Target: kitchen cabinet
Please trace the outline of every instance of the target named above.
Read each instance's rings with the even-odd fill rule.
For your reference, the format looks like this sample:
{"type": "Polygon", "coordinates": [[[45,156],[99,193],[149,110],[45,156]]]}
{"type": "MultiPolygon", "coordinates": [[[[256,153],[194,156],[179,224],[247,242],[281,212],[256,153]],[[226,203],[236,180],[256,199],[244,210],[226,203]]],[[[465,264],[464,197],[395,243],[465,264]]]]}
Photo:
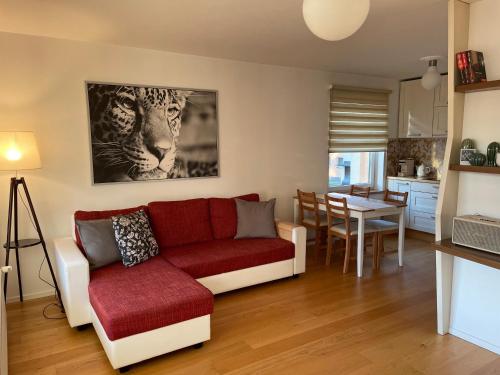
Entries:
{"type": "Polygon", "coordinates": [[[442,76],[441,77],[441,82],[439,86],[435,89],[435,93],[434,106],[437,107],[447,107],[448,105],[448,75],[444,75],[442,76]]]}
{"type": "Polygon", "coordinates": [[[399,130],[400,137],[405,138],[421,138],[432,137],[433,112],[434,108],[434,91],[424,89],[421,84],[421,79],[416,80],[402,82],[400,89],[400,107],[399,130]]]}
{"type": "MultiPolygon", "coordinates": [[[[403,192],[401,193],[407,192],[410,197],[411,185],[410,187],[410,182],[403,180],[394,180],[390,179],[388,185],[388,189],[392,191],[403,192]]],[[[410,216],[409,205],[405,208],[405,217],[406,225],[408,228],[409,224],[410,216]]]]}
{"type": "Polygon", "coordinates": [[[412,178],[400,178],[394,177],[388,179],[388,189],[392,191],[404,192],[408,192],[408,204],[405,211],[406,227],[412,229],[434,234],[435,232],[435,214],[439,188],[439,183],[435,181],[422,182],[412,178]]]}
{"type": "Polygon", "coordinates": [[[441,84],[435,89],[434,110],[432,133],[433,137],[440,137],[447,136],[448,130],[448,92],[447,88],[448,84],[448,76],[446,75],[441,77],[441,84]]]}
{"type": "Polygon", "coordinates": [[[448,107],[434,107],[434,114],[432,132],[433,137],[440,137],[447,136],[448,130],[448,107]]]}
{"type": "Polygon", "coordinates": [[[441,80],[441,84],[435,90],[427,90],[422,87],[421,83],[421,79],[401,82],[400,87],[399,129],[399,138],[421,138],[442,137],[447,135],[447,104],[448,100],[447,87],[448,78],[446,74],[441,80]]]}

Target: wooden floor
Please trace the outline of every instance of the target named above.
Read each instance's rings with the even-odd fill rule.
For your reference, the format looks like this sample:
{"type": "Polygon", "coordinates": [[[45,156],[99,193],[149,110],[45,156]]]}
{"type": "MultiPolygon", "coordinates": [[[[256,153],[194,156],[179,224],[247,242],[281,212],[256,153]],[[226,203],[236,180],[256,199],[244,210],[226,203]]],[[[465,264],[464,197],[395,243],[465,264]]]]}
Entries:
{"type": "MultiPolygon", "coordinates": [[[[395,253],[386,254],[382,262],[382,269],[377,273],[371,273],[371,260],[368,254],[365,264],[365,277],[360,280],[355,277],[355,263],[351,263],[351,274],[341,275],[341,259],[336,257],[333,265],[327,268],[310,255],[306,274],[297,279],[288,279],[221,295],[215,297],[215,311],[212,317],[212,339],[200,350],[186,349],[144,362],[133,367],[131,374],[348,374],[500,374],[500,360],[498,356],[450,335],[442,337],[436,334],[434,254],[427,242],[413,239],[407,241],[406,264],[403,270],[398,270],[395,253]]],[[[9,374],[115,374],[112,369],[92,328],[79,332],[70,328],[65,320],[47,320],[42,317],[42,308],[54,299],[47,298],[20,304],[9,304],[8,309],[9,343],[9,374]]],[[[54,315],[58,310],[48,310],[54,315]]]]}

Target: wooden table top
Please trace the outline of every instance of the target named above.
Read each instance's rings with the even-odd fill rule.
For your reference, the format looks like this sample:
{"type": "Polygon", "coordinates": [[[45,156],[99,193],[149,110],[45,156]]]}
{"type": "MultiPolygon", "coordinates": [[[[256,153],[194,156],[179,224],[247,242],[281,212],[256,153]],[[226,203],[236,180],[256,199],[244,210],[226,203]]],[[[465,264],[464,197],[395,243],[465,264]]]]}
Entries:
{"type": "MultiPolygon", "coordinates": [[[[365,212],[376,211],[380,211],[392,209],[395,207],[406,207],[406,205],[402,203],[398,203],[388,202],[378,199],[370,198],[365,198],[357,196],[353,196],[348,194],[336,193],[328,193],[329,196],[339,198],[346,198],[347,202],[348,209],[354,211],[365,212]]],[[[319,203],[324,203],[324,194],[317,194],[317,198],[319,203]]],[[[294,198],[297,199],[296,195],[294,198]]]]}
{"type": "Polygon", "coordinates": [[[439,241],[435,243],[437,250],[441,251],[448,254],[491,267],[498,269],[500,269],[500,254],[496,254],[467,247],[453,244],[450,238],[445,240],[439,241]]]}

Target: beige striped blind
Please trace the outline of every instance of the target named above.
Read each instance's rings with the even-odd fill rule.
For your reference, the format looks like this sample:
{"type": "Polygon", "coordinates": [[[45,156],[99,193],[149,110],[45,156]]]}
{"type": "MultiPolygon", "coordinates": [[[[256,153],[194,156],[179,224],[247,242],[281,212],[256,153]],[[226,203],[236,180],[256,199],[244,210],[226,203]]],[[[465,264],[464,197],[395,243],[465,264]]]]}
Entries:
{"type": "Polygon", "coordinates": [[[331,89],[330,98],[329,153],[348,152],[385,151],[387,148],[388,137],[389,99],[390,90],[385,90],[351,87],[334,85],[331,89]]]}

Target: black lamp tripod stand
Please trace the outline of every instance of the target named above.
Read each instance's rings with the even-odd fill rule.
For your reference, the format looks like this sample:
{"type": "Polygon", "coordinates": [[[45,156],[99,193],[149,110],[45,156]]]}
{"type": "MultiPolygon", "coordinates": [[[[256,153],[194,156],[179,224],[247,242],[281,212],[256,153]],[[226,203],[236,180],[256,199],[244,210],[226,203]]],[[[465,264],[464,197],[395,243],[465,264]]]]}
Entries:
{"type": "MultiPolygon", "coordinates": [[[[40,244],[43,249],[46,261],[47,261],[58,299],[61,305],[62,310],[64,311],[60,291],[58,286],[47,250],[46,245],[35,211],[24,177],[18,178],[12,176],[10,183],[9,205],[6,242],[4,245],[6,252],[5,265],[9,266],[9,260],[10,250],[15,250],[16,256],[17,273],[20,297],[20,301],[23,302],[23,296],[19,256],[19,249],[35,246],[40,244]],[[38,239],[18,239],[18,190],[21,185],[23,189],[27,200],[30,215],[38,235],[38,239]],[[14,227],[14,240],[11,242],[12,228],[12,223],[14,227]]],[[[4,291],[5,298],[7,294],[7,274],[5,274],[4,291]]]]}

